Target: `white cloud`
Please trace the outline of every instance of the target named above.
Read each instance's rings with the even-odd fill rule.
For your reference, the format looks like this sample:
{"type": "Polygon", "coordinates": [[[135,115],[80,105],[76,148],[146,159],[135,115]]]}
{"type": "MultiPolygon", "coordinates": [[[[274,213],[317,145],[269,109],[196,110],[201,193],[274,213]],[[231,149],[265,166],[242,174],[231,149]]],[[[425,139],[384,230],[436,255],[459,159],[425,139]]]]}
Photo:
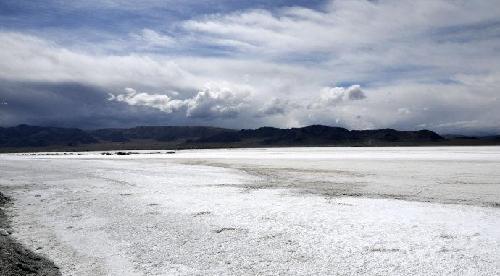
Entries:
{"type": "Polygon", "coordinates": [[[256,116],[265,116],[280,115],[284,115],[288,113],[291,109],[299,109],[303,107],[296,103],[290,103],[289,99],[284,99],[274,98],[269,101],[265,103],[262,107],[258,109],[256,116]]]}
{"type": "Polygon", "coordinates": [[[95,55],[70,50],[45,40],[33,36],[8,32],[0,32],[0,45],[4,48],[0,52],[0,78],[12,80],[29,81],[62,82],[78,82],[107,87],[142,85],[166,88],[170,87],[187,88],[203,84],[203,81],[195,77],[179,66],[176,62],[163,58],[154,58],[150,56],[133,54],[123,55],[95,55]]]}
{"type": "Polygon", "coordinates": [[[195,97],[186,100],[187,106],[187,111],[186,115],[189,117],[203,118],[210,119],[216,117],[236,117],[242,110],[245,105],[247,98],[250,94],[250,88],[246,87],[240,87],[226,83],[207,83],[204,89],[198,92],[195,97]]]}
{"type": "Polygon", "coordinates": [[[364,93],[361,89],[360,85],[353,85],[349,87],[326,87],[322,89],[320,96],[319,103],[316,105],[323,106],[328,106],[335,105],[342,102],[365,99],[366,97],[364,93]]]}
{"type": "Polygon", "coordinates": [[[391,127],[411,129],[423,124],[437,129],[467,127],[453,122],[471,121],[483,128],[498,129],[500,64],[498,57],[500,14],[497,1],[437,1],[331,1],[321,10],[294,7],[272,10],[246,10],[225,14],[215,14],[175,23],[169,30],[158,21],[164,33],[147,28],[118,39],[126,52],[98,53],[72,48],[36,36],[10,32],[0,32],[0,80],[51,82],[77,82],[100,87],[107,91],[118,91],[124,87],[133,87],[139,91],[166,91],[162,93],[129,92],[113,99],[132,105],[149,106],[167,113],[175,113],[194,120],[224,118],[238,126],[249,127],[271,123],[276,126],[298,126],[312,123],[337,124],[352,128],[391,127]],[[330,87],[331,83],[360,83],[364,86],[330,87]],[[199,88],[210,82],[215,83],[212,87],[199,88]],[[225,51],[213,54],[212,50],[221,48],[225,51]]]}
{"type": "Polygon", "coordinates": [[[139,93],[135,89],[129,88],[125,89],[126,93],[117,95],[111,94],[109,100],[112,101],[123,102],[135,106],[145,106],[157,109],[163,112],[170,113],[181,111],[185,112],[185,117],[201,118],[207,120],[215,118],[229,118],[238,116],[248,102],[247,99],[251,92],[251,88],[243,86],[238,86],[227,83],[207,83],[204,88],[191,98],[181,99],[173,99],[166,95],[160,94],[139,93]]]}
{"type": "Polygon", "coordinates": [[[173,38],[167,35],[160,34],[153,30],[145,28],[138,33],[131,33],[130,36],[139,43],[141,44],[142,48],[148,49],[149,48],[159,48],[170,47],[175,46],[176,42],[173,38]]]}
{"type": "Polygon", "coordinates": [[[226,46],[245,54],[261,58],[301,58],[317,60],[320,65],[331,71],[334,77],[343,81],[348,80],[352,82],[385,82],[389,79],[409,78],[427,80],[446,79],[457,73],[471,73],[476,71],[499,70],[497,63],[490,59],[496,52],[495,48],[500,42],[500,38],[490,33],[498,33],[498,27],[483,35],[478,37],[477,33],[492,23],[499,25],[500,10],[491,8],[498,1],[483,1],[479,3],[465,1],[331,1],[327,8],[321,11],[302,8],[287,8],[272,12],[264,10],[255,10],[210,16],[200,19],[186,21],[183,26],[206,43],[213,42],[218,45],[228,42],[226,46]],[[461,34],[460,39],[449,37],[449,32],[461,34]],[[407,76],[403,74],[409,70],[417,72],[407,76]],[[387,70],[393,75],[384,75],[387,70]]]}
{"type": "Polygon", "coordinates": [[[402,107],[397,109],[397,113],[401,115],[410,115],[412,113],[410,109],[405,107],[402,107]]]}
{"type": "Polygon", "coordinates": [[[495,20],[500,12],[495,9],[491,9],[492,2],[485,1],[479,4],[468,1],[436,1],[428,2],[400,1],[396,2],[384,1],[375,2],[365,1],[331,1],[325,10],[320,11],[295,7],[287,8],[272,12],[265,10],[254,10],[225,14],[211,15],[201,19],[185,21],[184,26],[188,30],[202,34],[245,43],[260,47],[261,53],[282,51],[286,54],[299,51],[345,51],[356,50],[363,46],[370,46],[376,43],[392,43],[405,40],[412,36],[419,35],[432,28],[442,28],[459,24],[473,24],[481,20],[495,20]]]}
{"type": "Polygon", "coordinates": [[[115,95],[111,94],[109,100],[113,101],[122,102],[135,106],[146,106],[154,108],[162,111],[167,113],[171,113],[179,110],[185,106],[184,101],[178,100],[174,100],[166,95],[158,94],[150,94],[142,92],[138,93],[135,89],[131,88],[125,88],[126,94],[115,95]]]}

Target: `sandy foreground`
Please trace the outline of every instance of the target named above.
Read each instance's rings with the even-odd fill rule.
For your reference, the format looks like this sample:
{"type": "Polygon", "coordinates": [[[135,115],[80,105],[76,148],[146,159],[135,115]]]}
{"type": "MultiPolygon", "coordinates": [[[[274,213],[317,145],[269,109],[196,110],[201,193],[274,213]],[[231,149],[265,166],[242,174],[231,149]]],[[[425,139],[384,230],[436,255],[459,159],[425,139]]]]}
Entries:
{"type": "Polygon", "coordinates": [[[500,275],[500,147],[421,147],[417,148],[301,148],[210,150],[179,151],[174,154],[141,154],[125,156],[104,156],[99,153],[85,153],[81,155],[32,155],[0,154],[0,184],[2,191],[13,199],[14,204],[7,211],[12,218],[13,237],[30,249],[54,261],[64,275],[357,275],[500,275]]]}

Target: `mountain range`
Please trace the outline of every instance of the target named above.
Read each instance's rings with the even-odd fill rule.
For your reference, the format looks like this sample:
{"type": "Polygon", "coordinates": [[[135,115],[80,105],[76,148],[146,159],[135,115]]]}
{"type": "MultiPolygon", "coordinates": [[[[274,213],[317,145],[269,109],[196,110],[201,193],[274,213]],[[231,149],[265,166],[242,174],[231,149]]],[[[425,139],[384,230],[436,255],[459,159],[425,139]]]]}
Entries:
{"type": "Polygon", "coordinates": [[[41,126],[19,125],[12,127],[0,127],[0,151],[5,152],[34,151],[51,151],[55,150],[68,151],[140,149],[177,149],[200,148],[243,147],[313,146],[412,146],[435,145],[495,145],[500,144],[500,136],[474,137],[459,135],[440,135],[430,130],[402,131],[391,129],[361,130],[349,130],[344,128],[320,125],[314,125],[298,128],[283,129],[271,127],[263,127],[255,129],[243,129],[239,130],[204,126],[140,126],[132,128],[115,128],[92,130],[83,130],[75,128],[45,127],[41,126]]]}

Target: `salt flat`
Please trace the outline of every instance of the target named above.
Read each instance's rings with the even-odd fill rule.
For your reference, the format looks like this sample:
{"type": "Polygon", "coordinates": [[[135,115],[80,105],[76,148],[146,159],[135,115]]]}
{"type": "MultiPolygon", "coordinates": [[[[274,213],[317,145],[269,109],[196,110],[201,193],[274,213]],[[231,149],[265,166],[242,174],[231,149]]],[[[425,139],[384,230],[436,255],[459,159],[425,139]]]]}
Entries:
{"type": "Polygon", "coordinates": [[[272,275],[280,274],[307,275],[385,274],[398,275],[498,275],[500,271],[500,153],[500,147],[421,147],[417,148],[304,148],[205,150],[179,151],[175,154],[141,154],[125,156],[103,156],[98,153],[64,156],[0,154],[0,188],[16,200],[9,212],[13,217],[14,237],[30,248],[52,259],[65,275],[272,275]]]}

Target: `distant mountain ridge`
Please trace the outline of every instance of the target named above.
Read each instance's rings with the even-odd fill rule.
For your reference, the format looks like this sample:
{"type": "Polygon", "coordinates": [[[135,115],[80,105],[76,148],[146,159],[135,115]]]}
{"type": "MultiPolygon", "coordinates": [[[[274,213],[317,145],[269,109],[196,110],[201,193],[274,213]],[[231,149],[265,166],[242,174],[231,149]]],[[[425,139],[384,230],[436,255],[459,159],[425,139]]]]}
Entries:
{"type": "Polygon", "coordinates": [[[424,142],[435,142],[445,140],[441,136],[429,130],[411,131],[399,131],[392,129],[364,130],[348,130],[344,128],[319,125],[312,125],[307,127],[297,128],[283,129],[268,127],[264,127],[256,129],[245,129],[238,131],[228,132],[224,132],[208,137],[199,139],[194,142],[201,143],[234,143],[249,140],[255,141],[262,145],[340,145],[369,145],[374,143],[409,142],[413,143],[424,142]]]}
{"type": "Polygon", "coordinates": [[[245,147],[307,146],[408,146],[431,145],[487,145],[500,144],[500,136],[478,137],[473,138],[459,135],[444,137],[430,130],[402,131],[391,129],[361,130],[349,130],[344,128],[319,125],[314,125],[298,128],[283,129],[271,127],[263,127],[255,129],[243,129],[239,130],[201,126],[140,126],[132,128],[115,128],[86,131],[74,128],[47,127],[23,125],[12,127],[0,128],[0,150],[4,152],[8,151],[71,150],[102,150],[125,149],[173,149],[196,148],[245,147]]]}
{"type": "Polygon", "coordinates": [[[42,147],[56,145],[76,146],[82,144],[98,143],[98,140],[88,133],[82,130],[75,128],[44,127],[36,126],[31,126],[22,124],[15,127],[10,127],[6,128],[0,127],[0,147],[12,147],[16,148],[21,147],[42,147]]]}
{"type": "Polygon", "coordinates": [[[177,139],[183,139],[207,137],[225,132],[230,132],[233,130],[221,128],[200,126],[139,126],[134,128],[122,129],[101,129],[93,131],[89,131],[89,134],[101,140],[117,142],[124,142],[136,139],[151,139],[159,141],[173,141],[177,139]]]}

